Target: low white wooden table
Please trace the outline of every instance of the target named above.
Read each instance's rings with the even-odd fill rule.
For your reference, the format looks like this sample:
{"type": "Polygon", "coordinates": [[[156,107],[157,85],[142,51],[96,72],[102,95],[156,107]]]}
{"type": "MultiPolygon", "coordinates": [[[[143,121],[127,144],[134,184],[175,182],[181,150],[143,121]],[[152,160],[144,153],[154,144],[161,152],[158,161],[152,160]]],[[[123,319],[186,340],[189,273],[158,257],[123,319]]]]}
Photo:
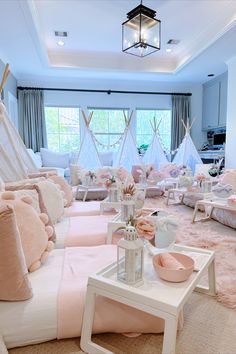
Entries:
{"type": "MultiPolygon", "coordinates": [[[[166,204],[169,205],[170,203],[171,200],[172,202],[171,204],[179,205],[177,204],[183,204],[183,201],[186,193],[194,193],[188,191],[187,188],[173,188],[168,190],[166,204]]],[[[212,192],[206,193],[202,192],[198,192],[201,193],[201,197],[205,200],[212,198],[212,192]]],[[[196,193],[198,193],[197,191],[196,193]]]]}
{"type": "Polygon", "coordinates": [[[117,264],[114,263],[94,275],[90,276],[88,280],[87,291],[80,346],[84,352],[92,354],[112,354],[112,352],[92,342],[92,330],[95,307],[96,296],[100,295],[161,318],[165,320],[164,336],[162,354],[174,354],[175,352],[178,320],[180,312],[194,290],[200,291],[214,296],[216,293],[215,279],[214,252],[212,251],[177,245],[175,245],[173,251],[180,252],[187,254],[196,253],[201,256],[201,260],[199,264],[199,270],[193,272],[189,279],[184,282],[178,283],[171,283],[160,279],[154,269],[152,263],[152,257],[145,252],[144,284],[139,287],[128,286],[117,280],[117,264]],[[208,288],[198,286],[204,270],[208,270],[208,288]]]}
{"type": "Polygon", "coordinates": [[[170,200],[175,201],[171,203],[173,204],[183,204],[183,202],[184,196],[187,191],[187,189],[185,188],[170,188],[167,193],[167,197],[166,204],[169,205],[170,200]],[[178,201],[175,200],[177,199],[178,201]]]}
{"type": "Polygon", "coordinates": [[[227,199],[219,199],[214,198],[210,199],[205,199],[197,201],[195,206],[192,219],[192,223],[200,221],[204,221],[209,220],[211,219],[214,208],[232,211],[236,212],[236,207],[228,205],[227,203],[227,199]],[[199,209],[201,206],[204,207],[204,216],[199,218],[196,221],[196,219],[199,209]]]}
{"type": "Polygon", "coordinates": [[[91,191],[105,190],[104,191],[107,189],[100,187],[102,186],[92,186],[82,185],[78,185],[76,191],[75,198],[76,200],[77,195],[80,191],[83,192],[84,192],[83,201],[84,202],[86,201],[88,192],[91,191]]]}
{"type": "Polygon", "coordinates": [[[103,213],[104,213],[105,208],[106,209],[111,209],[120,210],[121,206],[121,201],[114,202],[110,202],[109,199],[109,197],[108,197],[106,198],[102,201],[100,203],[100,212],[103,213]]]}

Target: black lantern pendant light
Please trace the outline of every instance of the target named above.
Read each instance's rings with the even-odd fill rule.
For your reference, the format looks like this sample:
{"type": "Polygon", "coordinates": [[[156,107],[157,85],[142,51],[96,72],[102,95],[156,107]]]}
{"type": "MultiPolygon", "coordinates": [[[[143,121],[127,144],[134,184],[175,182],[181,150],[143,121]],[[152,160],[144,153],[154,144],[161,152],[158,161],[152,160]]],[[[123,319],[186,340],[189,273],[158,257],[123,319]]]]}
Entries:
{"type": "Polygon", "coordinates": [[[141,4],[126,14],[129,19],[122,24],[122,51],[126,53],[141,57],[144,57],[156,51],[160,50],[161,21],[155,18],[156,13],[157,12],[143,5],[141,0],[141,4]]]}

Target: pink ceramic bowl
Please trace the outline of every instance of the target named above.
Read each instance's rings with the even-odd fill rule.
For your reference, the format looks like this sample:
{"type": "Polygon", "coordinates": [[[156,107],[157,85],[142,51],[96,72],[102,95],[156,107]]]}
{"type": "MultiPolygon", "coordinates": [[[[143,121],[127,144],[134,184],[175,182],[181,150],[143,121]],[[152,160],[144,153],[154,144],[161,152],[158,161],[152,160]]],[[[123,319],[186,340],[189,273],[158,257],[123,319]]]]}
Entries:
{"type": "Polygon", "coordinates": [[[167,252],[171,255],[184,266],[185,269],[176,270],[165,268],[161,265],[160,259],[160,255],[158,254],[153,256],[153,264],[156,271],[160,278],[167,281],[172,282],[182,282],[188,279],[189,277],[192,273],[194,269],[194,260],[188,256],[185,255],[180,253],[172,252],[167,252]]]}

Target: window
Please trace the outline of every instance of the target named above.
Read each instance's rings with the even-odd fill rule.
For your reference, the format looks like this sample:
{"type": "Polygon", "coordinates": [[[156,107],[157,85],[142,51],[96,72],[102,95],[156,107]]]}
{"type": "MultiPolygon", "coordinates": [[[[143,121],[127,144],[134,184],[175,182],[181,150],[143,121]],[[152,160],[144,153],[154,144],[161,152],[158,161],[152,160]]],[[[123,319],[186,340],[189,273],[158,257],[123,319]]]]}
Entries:
{"type": "Polygon", "coordinates": [[[136,113],[137,118],[136,125],[136,132],[137,146],[139,147],[144,144],[145,145],[150,145],[153,135],[153,130],[150,121],[153,122],[153,118],[156,117],[157,124],[161,121],[159,128],[160,139],[166,151],[170,151],[171,143],[171,110],[137,110],[136,113]]]}
{"type": "MultiPolygon", "coordinates": [[[[105,150],[113,151],[117,151],[120,144],[121,137],[125,129],[125,120],[124,115],[122,109],[96,109],[90,108],[90,112],[93,111],[93,116],[90,125],[90,127],[95,137],[97,147],[99,151],[107,151],[105,150]]],[[[129,111],[125,110],[126,117],[129,111]]]]}
{"type": "Polygon", "coordinates": [[[74,151],[79,149],[80,143],[80,131],[79,112],[79,108],[55,107],[45,107],[45,115],[46,125],[48,144],[48,148],[55,151],[64,152],[74,151]]]}

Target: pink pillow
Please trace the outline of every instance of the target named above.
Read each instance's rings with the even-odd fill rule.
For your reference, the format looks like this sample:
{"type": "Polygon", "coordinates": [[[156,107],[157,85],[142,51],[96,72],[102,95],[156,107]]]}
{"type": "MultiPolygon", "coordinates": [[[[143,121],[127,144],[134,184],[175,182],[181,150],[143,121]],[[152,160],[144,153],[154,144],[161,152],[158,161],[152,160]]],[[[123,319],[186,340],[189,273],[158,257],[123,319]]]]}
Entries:
{"type": "Polygon", "coordinates": [[[42,213],[38,215],[34,208],[30,205],[32,202],[32,198],[28,197],[16,198],[14,192],[4,192],[1,196],[1,203],[7,205],[12,205],[15,213],[17,225],[19,230],[22,245],[25,257],[27,267],[30,272],[37,270],[47,259],[51,250],[52,250],[54,246],[53,242],[48,240],[54,230],[49,226],[44,227],[48,220],[47,215],[42,213]]]}
{"type": "Polygon", "coordinates": [[[26,300],[32,297],[32,291],[30,283],[28,279],[28,273],[22,248],[19,232],[16,224],[15,215],[12,206],[0,204],[0,241],[1,245],[0,250],[0,300],[9,301],[15,301],[26,300]]]}
{"type": "Polygon", "coordinates": [[[236,192],[236,170],[232,170],[230,171],[226,171],[220,178],[220,183],[223,184],[228,184],[232,186],[234,192],[236,192]]]}
{"type": "Polygon", "coordinates": [[[133,165],[132,168],[131,172],[134,179],[135,184],[136,183],[139,183],[139,177],[141,174],[140,170],[141,171],[142,170],[141,165],[133,165]]]}
{"type": "Polygon", "coordinates": [[[73,200],[73,196],[72,189],[71,187],[63,177],[55,175],[51,175],[53,176],[49,176],[49,179],[53,181],[55,183],[59,185],[60,185],[61,189],[65,194],[64,197],[66,200],[66,205],[64,206],[68,207],[71,206],[73,200]]]}
{"type": "Polygon", "coordinates": [[[46,226],[48,226],[52,227],[53,231],[53,232],[50,238],[49,239],[50,241],[54,241],[56,240],[56,236],[53,224],[52,223],[51,219],[45,205],[41,191],[38,185],[37,184],[33,184],[25,185],[20,184],[18,185],[10,185],[6,186],[6,190],[8,191],[31,190],[36,190],[37,194],[38,192],[39,208],[41,213],[47,214],[48,218],[48,223],[47,221],[46,226]]]}
{"type": "Polygon", "coordinates": [[[57,171],[53,171],[54,170],[50,171],[46,171],[44,172],[32,173],[28,174],[28,178],[33,179],[41,177],[43,177],[47,178],[54,175],[57,175],[57,171]]]}
{"type": "Polygon", "coordinates": [[[170,176],[170,172],[178,167],[177,166],[175,163],[169,163],[164,165],[160,168],[160,172],[165,176],[168,177],[170,176]]]}

